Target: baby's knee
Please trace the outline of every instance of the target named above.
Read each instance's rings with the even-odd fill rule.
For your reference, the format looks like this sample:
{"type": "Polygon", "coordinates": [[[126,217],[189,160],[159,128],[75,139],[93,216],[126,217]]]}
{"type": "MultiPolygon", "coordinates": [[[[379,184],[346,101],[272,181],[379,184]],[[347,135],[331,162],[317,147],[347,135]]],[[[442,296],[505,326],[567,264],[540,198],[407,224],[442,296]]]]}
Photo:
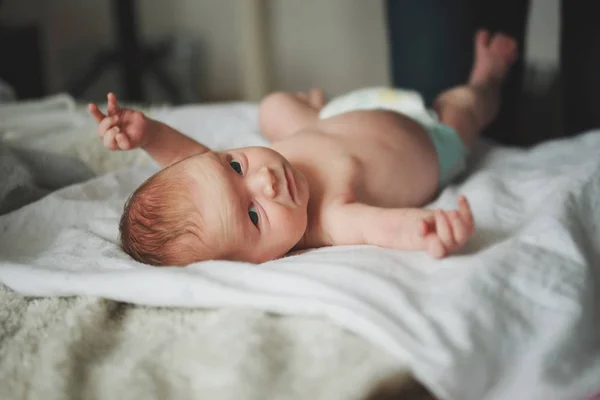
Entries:
{"type": "Polygon", "coordinates": [[[261,125],[270,124],[272,120],[277,120],[282,110],[295,101],[293,94],[281,91],[282,92],[274,92],[266,96],[261,102],[259,106],[259,117],[261,125]]]}
{"type": "Polygon", "coordinates": [[[268,113],[275,112],[282,107],[284,107],[294,101],[294,95],[287,92],[280,91],[278,92],[274,92],[264,97],[260,104],[259,108],[261,113],[268,113]]]}

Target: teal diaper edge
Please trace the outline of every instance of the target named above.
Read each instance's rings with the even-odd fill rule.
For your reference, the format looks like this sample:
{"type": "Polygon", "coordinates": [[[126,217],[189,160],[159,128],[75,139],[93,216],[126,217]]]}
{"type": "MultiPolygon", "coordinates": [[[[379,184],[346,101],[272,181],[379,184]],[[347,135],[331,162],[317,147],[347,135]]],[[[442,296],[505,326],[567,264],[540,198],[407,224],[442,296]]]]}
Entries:
{"type": "Polygon", "coordinates": [[[440,189],[447,185],[459,174],[465,169],[465,161],[468,151],[455,129],[447,125],[438,123],[431,126],[427,127],[428,134],[433,142],[437,155],[440,175],[438,185],[440,189]]]}

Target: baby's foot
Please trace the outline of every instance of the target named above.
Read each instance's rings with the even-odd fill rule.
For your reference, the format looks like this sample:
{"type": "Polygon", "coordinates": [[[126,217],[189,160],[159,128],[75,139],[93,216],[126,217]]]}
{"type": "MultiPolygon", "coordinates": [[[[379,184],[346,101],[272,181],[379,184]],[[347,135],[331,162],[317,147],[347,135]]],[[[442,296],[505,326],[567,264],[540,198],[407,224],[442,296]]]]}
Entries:
{"type": "Polygon", "coordinates": [[[322,89],[318,88],[313,88],[306,92],[296,92],[295,96],[304,102],[317,111],[320,111],[325,104],[325,97],[322,89]]]}
{"type": "Polygon", "coordinates": [[[309,103],[312,107],[318,111],[320,111],[325,104],[325,96],[322,89],[318,88],[312,88],[308,93],[308,99],[309,103]]]}
{"type": "Polygon", "coordinates": [[[506,34],[501,33],[497,33],[491,36],[488,30],[480,30],[476,33],[474,42],[475,48],[475,59],[469,82],[471,85],[482,86],[499,83],[503,80],[508,71],[517,58],[517,44],[515,40],[506,34]]]}

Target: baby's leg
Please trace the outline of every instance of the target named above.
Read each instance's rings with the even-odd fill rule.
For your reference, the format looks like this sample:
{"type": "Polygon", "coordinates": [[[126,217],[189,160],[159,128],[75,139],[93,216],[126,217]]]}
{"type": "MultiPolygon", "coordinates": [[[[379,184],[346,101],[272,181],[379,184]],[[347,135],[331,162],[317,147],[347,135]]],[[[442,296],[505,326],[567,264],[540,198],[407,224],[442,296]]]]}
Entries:
{"type": "Polygon", "coordinates": [[[517,56],[517,44],[513,39],[502,33],[494,34],[491,38],[488,31],[478,31],[475,37],[475,59],[468,84],[447,90],[439,95],[436,99],[433,106],[443,124],[449,125],[455,129],[467,147],[471,148],[477,138],[485,127],[496,117],[499,107],[501,86],[504,78],[517,56]]]}
{"type": "Polygon", "coordinates": [[[318,89],[311,89],[307,94],[301,93],[296,94],[284,92],[276,92],[266,96],[261,103],[259,109],[259,122],[261,130],[264,136],[272,141],[280,140],[317,121],[319,117],[319,113],[325,102],[325,100],[322,90],[318,89]]]}

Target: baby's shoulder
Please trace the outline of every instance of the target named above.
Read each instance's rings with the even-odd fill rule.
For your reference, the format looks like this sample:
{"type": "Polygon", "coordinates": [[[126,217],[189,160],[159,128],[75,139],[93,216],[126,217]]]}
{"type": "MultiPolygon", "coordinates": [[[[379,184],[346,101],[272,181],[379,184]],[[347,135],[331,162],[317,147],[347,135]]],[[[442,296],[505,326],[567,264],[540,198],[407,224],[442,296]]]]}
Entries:
{"type": "Polygon", "coordinates": [[[312,195],[316,194],[319,198],[319,207],[315,208],[315,211],[320,213],[327,209],[327,206],[332,203],[336,203],[343,199],[343,201],[351,201],[356,195],[355,190],[362,185],[360,184],[363,174],[359,158],[349,153],[340,153],[321,159],[312,158],[310,168],[313,173],[312,178],[314,178],[313,183],[309,178],[309,184],[311,188],[312,195]]]}
{"type": "Polygon", "coordinates": [[[340,184],[344,184],[353,178],[360,166],[360,158],[356,155],[351,146],[346,142],[337,137],[315,129],[308,130],[300,132],[292,137],[276,144],[275,149],[279,151],[293,164],[295,163],[309,167],[314,174],[318,175],[317,179],[323,182],[323,188],[337,188],[340,184]]]}
{"type": "Polygon", "coordinates": [[[348,143],[350,142],[349,138],[338,134],[321,129],[317,126],[304,129],[284,140],[292,147],[319,156],[330,156],[333,154],[343,154],[348,152],[348,143]]]}

